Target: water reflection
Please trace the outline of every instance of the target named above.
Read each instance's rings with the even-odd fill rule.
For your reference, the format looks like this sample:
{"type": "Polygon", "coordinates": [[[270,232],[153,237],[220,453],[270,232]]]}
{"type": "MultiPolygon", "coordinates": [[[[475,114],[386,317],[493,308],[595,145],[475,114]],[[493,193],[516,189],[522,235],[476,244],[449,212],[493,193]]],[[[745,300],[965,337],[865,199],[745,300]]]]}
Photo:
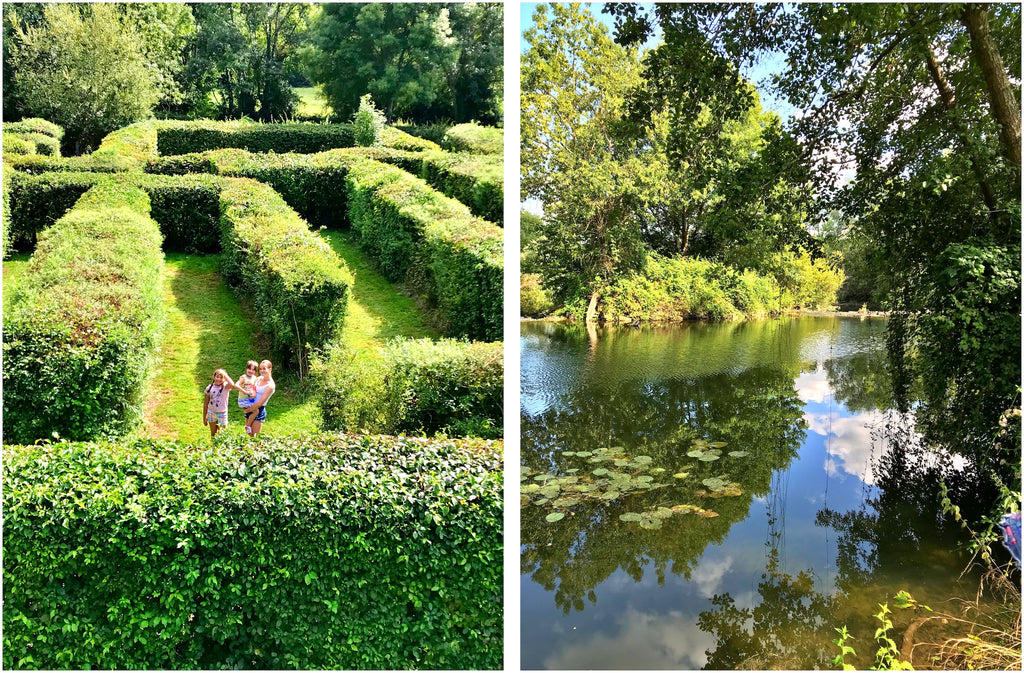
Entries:
{"type": "Polygon", "coordinates": [[[580,328],[541,323],[522,327],[522,460],[530,479],[572,474],[594,483],[596,464],[572,454],[610,446],[629,459],[647,455],[665,487],[609,499],[587,499],[558,508],[549,499],[526,496],[521,514],[522,630],[523,668],[802,668],[824,666],[834,655],[832,626],[845,623],[871,630],[872,601],[885,601],[891,585],[915,591],[930,584],[913,569],[945,564],[931,579],[946,585],[957,562],[944,553],[950,531],[935,527],[934,497],[925,495],[945,466],[916,461],[908,449],[901,463],[890,450],[892,429],[900,427],[908,448],[918,439],[903,416],[892,410],[881,320],[805,319],[733,324],[601,329],[596,338],[580,328]],[[670,515],[657,530],[646,530],[622,515],[687,504],[702,507],[717,516],[670,515]],[[714,498],[704,482],[714,476],[739,485],[740,494],[714,498]],[[725,442],[717,459],[705,461],[690,456],[697,442],[725,442]],[[894,486],[912,474],[920,482],[911,494],[894,486]],[[914,503],[919,511],[916,518],[900,508],[914,503]],[[557,510],[566,516],[557,522],[546,518],[557,510]]]}

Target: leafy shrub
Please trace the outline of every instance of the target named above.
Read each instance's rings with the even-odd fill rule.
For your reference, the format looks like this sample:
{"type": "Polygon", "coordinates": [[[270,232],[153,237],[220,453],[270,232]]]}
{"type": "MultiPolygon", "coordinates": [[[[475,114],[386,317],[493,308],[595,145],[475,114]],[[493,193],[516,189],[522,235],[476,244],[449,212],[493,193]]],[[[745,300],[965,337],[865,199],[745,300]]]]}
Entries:
{"type": "Polygon", "coordinates": [[[441,145],[444,149],[457,152],[469,152],[477,154],[503,154],[504,133],[502,129],[483,126],[473,122],[456,125],[450,128],[446,133],[441,145]]]}
{"type": "Polygon", "coordinates": [[[31,150],[28,154],[37,154],[45,156],[60,157],[60,141],[48,135],[41,133],[27,132],[14,134],[5,131],[4,136],[6,140],[9,134],[12,138],[18,138],[30,144],[31,150]]]}
{"type": "Polygon", "coordinates": [[[382,142],[382,131],[387,122],[384,115],[374,106],[370,94],[365,94],[360,99],[358,110],[354,114],[352,120],[353,134],[356,145],[364,147],[380,146],[382,142]]]}
{"type": "Polygon", "coordinates": [[[438,307],[448,335],[488,341],[500,340],[502,333],[503,266],[501,229],[472,215],[465,206],[438,193],[423,182],[398,169],[367,160],[358,160],[351,163],[346,179],[349,218],[353,228],[360,233],[361,244],[371,253],[384,275],[393,281],[406,280],[431,304],[438,307]]]}
{"type": "Polygon", "coordinates": [[[38,174],[46,172],[101,172],[106,173],[130,171],[138,168],[138,162],[130,158],[118,156],[100,157],[93,155],[70,157],[45,156],[36,154],[8,159],[7,164],[13,169],[27,173],[38,174]]]}
{"type": "Polygon", "coordinates": [[[133,124],[117,130],[104,137],[96,151],[91,155],[98,160],[115,161],[129,159],[136,163],[134,167],[141,168],[144,163],[156,159],[158,155],[158,136],[159,122],[147,121],[133,124]]]}
{"type": "Polygon", "coordinates": [[[394,340],[376,357],[366,357],[339,346],[332,346],[314,367],[324,428],[389,433],[418,433],[501,437],[503,421],[503,343],[468,343],[451,340],[422,340],[394,340]]]}
{"type": "Polygon", "coordinates": [[[669,258],[651,253],[646,267],[642,273],[617,279],[608,289],[604,297],[606,316],[614,320],[680,320],[692,318],[724,320],[742,317],[742,313],[736,306],[729,292],[730,284],[722,282],[727,267],[697,258],[669,258]]]}
{"type": "Polygon", "coordinates": [[[438,144],[430,140],[415,136],[390,126],[386,126],[382,131],[382,146],[398,150],[418,152],[421,151],[439,151],[441,148],[438,144]]]}
{"type": "Polygon", "coordinates": [[[92,187],[54,226],[41,233],[31,267],[15,291],[4,318],[3,369],[4,441],[28,443],[56,432],[70,439],[86,439],[123,434],[140,419],[142,387],[149,372],[151,356],[162,320],[160,277],[163,262],[158,225],[149,216],[149,198],[141,189],[109,182],[92,187]]]}
{"type": "Polygon", "coordinates": [[[522,274],[520,288],[520,314],[529,317],[539,317],[549,314],[554,306],[549,293],[541,286],[539,274],[522,274]]]}
{"type": "Polygon", "coordinates": [[[30,155],[35,153],[36,149],[35,144],[17,134],[9,134],[5,133],[3,137],[3,148],[2,150],[4,155],[30,155]]]}
{"type": "Polygon", "coordinates": [[[836,301],[836,295],[845,280],[845,275],[839,264],[822,257],[812,260],[810,254],[801,249],[797,251],[786,251],[775,255],[772,260],[773,272],[783,290],[788,292],[792,297],[792,302],[801,307],[829,309],[836,301]]]}
{"type": "Polygon", "coordinates": [[[253,300],[258,322],[285,363],[296,362],[301,377],[308,364],[310,347],[316,348],[334,339],[341,328],[353,279],[344,263],[323,239],[316,235],[271,187],[255,181],[241,178],[224,180],[220,196],[220,216],[222,236],[222,270],[226,280],[253,300]]]}
{"type": "Polygon", "coordinates": [[[175,442],[139,440],[121,445],[102,443],[4,447],[3,473],[4,559],[3,660],[4,668],[217,669],[493,669],[502,666],[502,470],[500,442],[323,434],[283,439],[218,437],[214,446],[187,447],[175,442]]]}
{"type": "Polygon", "coordinates": [[[157,150],[161,156],[193,153],[226,148],[235,148],[257,153],[272,151],[278,153],[294,152],[302,154],[320,152],[337,147],[351,147],[355,144],[352,126],[348,124],[305,124],[301,123],[263,124],[248,122],[160,122],[157,126],[157,150]]]}
{"type": "Polygon", "coordinates": [[[56,124],[47,120],[39,118],[29,118],[14,122],[3,122],[3,132],[16,134],[23,133],[38,133],[46,135],[57,140],[61,140],[64,135],[64,130],[56,124]]]}
{"type": "Polygon", "coordinates": [[[4,171],[10,174],[9,210],[10,216],[10,240],[13,251],[25,251],[34,249],[38,232],[50,227],[69,210],[85,192],[104,177],[100,174],[71,172],[61,173],[49,173],[36,176],[13,171],[4,171]]]}

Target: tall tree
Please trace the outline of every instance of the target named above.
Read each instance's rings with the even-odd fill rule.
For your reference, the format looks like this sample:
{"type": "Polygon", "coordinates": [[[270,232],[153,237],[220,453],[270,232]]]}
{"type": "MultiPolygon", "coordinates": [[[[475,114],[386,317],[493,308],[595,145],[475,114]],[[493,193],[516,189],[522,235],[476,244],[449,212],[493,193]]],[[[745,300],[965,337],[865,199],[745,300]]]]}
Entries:
{"type": "Polygon", "coordinates": [[[11,83],[22,114],[47,119],[65,128],[65,152],[76,153],[97,145],[103,136],[116,129],[149,116],[159,97],[156,70],[147,64],[141,39],[131,22],[123,22],[114,5],[99,3],[82,7],[66,4],[45,5],[41,21],[26,26],[18,20],[16,11],[7,10],[5,20],[13,22],[8,66],[11,70],[11,83]]]}
{"type": "MultiPolygon", "coordinates": [[[[789,129],[815,170],[816,187],[824,203],[818,214],[840,211],[875,248],[875,273],[889,285],[888,304],[898,315],[889,324],[894,361],[921,379],[924,401],[918,408],[918,421],[930,440],[973,457],[980,470],[994,469],[1007,477],[1006,465],[1019,465],[1019,433],[995,432],[1003,411],[1020,405],[1020,197],[1019,120],[1021,29],[1019,4],[957,5],[936,4],[656,5],[650,13],[636,6],[616,3],[612,8],[622,41],[634,43],[659,25],[680,54],[704,48],[723,59],[752,61],[765,52],[778,51],[786,57],[786,68],[773,79],[778,93],[800,111],[789,129]]],[[[658,99],[672,100],[671,77],[691,67],[685,60],[668,59],[650,94],[658,99]]]]}
{"type": "Polygon", "coordinates": [[[538,261],[547,284],[564,302],[580,311],[585,300],[591,314],[599,292],[616,274],[639,266],[644,254],[636,222],[630,216],[636,194],[633,176],[644,170],[637,155],[617,140],[616,127],[621,121],[627,92],[638,82],[639,62],[636,50],[626,50],[613,43],[606,28],[576,2],[570,5],[539,5],[534,16],[535,26],[523,34],[529,46],[522,58],[521,141],[522,198],[537,198],[544,203],[545,216],[539,228],[544,241],[538,248],[538,261]]]}
{"type": "Polygon", "coordinates": [[[445,65],[456,60],[458,51],[451,29],[448,9],[440,4],[394,3],[339,3],[325,5],[312,30],[311,47],[304,50],[304,58],[311,81],[321,84],[334,113],[344,119],[350,117],[358,107],[360,96],[369,93],[374,101],[381,105],[389,119],[408,114],[418,107],[430,107],[443,89],[445,80],[445,65]]]}

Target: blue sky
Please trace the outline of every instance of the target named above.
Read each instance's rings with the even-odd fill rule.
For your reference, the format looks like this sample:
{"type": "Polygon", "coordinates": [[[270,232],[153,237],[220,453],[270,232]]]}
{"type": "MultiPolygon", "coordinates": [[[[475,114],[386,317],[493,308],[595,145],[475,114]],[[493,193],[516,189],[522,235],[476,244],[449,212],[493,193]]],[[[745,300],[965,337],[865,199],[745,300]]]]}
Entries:
{"type": "MultiPolygon", "coordinates": [[[[767,54],[754,66],[748,66],[741,69],[744,75],[756,84],[760,94],[763,108],[775,111],[784,121],[791,117],[795,111],[793,107],[772,95],[767,86],[768,80],[771,74],[782,71],[784,64],[784,60],[781,54],[767,54]]],[[[532,18],[536,7],[539,3],[520,3],[520,29],[524,32],[534,25],[532,18]]],[[[614,34],[614,23],[612,17],[601,12],[602,3],[587,3],[587,7],[597,20],[606,25],[609,29],[610,33],[614,34]]],[[[660,29],[645,46],[651,47],[656,46],[660,41],[660,29]]],[[[520,53],[525,52],[528,46],[520,36],[520,53]]],[[[644,6],[649,7],[654,3],[639,3],[644,6]]]]}

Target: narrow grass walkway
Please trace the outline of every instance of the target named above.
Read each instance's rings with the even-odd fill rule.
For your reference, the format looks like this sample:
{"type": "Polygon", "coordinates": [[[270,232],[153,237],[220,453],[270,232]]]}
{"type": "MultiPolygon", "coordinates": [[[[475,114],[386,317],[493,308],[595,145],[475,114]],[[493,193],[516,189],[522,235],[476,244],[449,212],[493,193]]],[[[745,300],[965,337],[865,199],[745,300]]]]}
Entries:
{"type": "MultiPolygon", "coordinates": [[[[238,379],[249,359],[261,360],[269,358],[266,348],[259,343],[250,310],[243,306],[219,274],[220,255],[192,255],[166,254],[163,290],[168,319],[154,375],[149,384],[144,425],[140,432],[144,437],[171,438],[192,442],[209,439],[209,429],[203,425],[202,411],[205,387],[210,383],[215,369],[224,368],[233,379],[238,379]]],[[[275,378],[278,388],[267,409],[269,415],[263,431],[269,435],[289,435],[316,429],[314,404],[301,396],[301,386],[293,374],[275,368],[275,378]]],[[[242,417],[234,393],[228,411],[229,424],[226,432],[242,434],[242,417]]]]}
{"type": "MultiPolygon", "coordinates": [[[[202,424],[203,391],[217,368],[223,368],[236,380],[248,359],[262,360],[268,357],[267,348],[260,343],[251,312],[226,285],[219,273],[220,255],[191,255],[170,253],[166,255],[163,289],[168,318],[155,373],[149,384],[144,426],[139,433],[143,437],[177,439],[191,443],[209,439],[209,429],[202,424]]],[[[346,263],[356,278],[341,338],[364,357],[379,357],[380,348],[392,337],[438,338],[438,332],[426,324],[414,301],[401,293],[377,272],[356,244],[355,234],[347,231],[320,232],[346,263]]],[[[268,407],[268,419],[262,432],[275,436],[298,434],[318,430],[318,409],[294,373],[275,368],[278,389],[268,407]]],[[[242,416],[236,402],[237,393],[230,397],[228,429],[222,432],[242,435],[242,416]]]]}
{"type": "Polygon", "coordinates": [[[357,244],[357,234],[349,230],[324,230],[319,233],[346,263],[356,278],[343,330],[343,342],[351,348],[371,354],[375,352],[390,339],[398,337],[413,338],[440,338],[440,332],[427,325],[414,300],[402,294],[376,270],[357,244]]]}
{"type": "Polygon", "coordinates": [[[19,278],[27,271],[31,257],[31,253],[13,253],[9,259],[3,261],[2,270],[2,281],[3,307],[6,312],[9,300],[13,294],[13,290],[19,278]]]}

